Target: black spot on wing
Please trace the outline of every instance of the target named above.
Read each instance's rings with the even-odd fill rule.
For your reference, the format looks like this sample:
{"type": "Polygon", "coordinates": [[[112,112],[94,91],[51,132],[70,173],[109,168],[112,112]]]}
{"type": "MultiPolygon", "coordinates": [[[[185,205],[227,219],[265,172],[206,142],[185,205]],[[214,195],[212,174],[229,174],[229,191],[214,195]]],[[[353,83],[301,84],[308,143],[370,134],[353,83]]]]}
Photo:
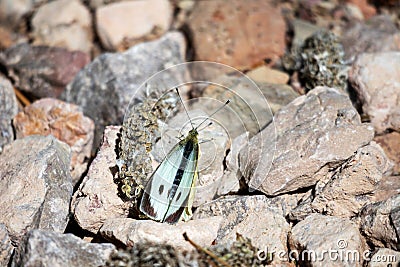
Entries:
{"type": "Polygon", "coordinates": [[[161,196],[164,190],[164,185],[160,185],[159,189],[159,193],[161,196]]]}

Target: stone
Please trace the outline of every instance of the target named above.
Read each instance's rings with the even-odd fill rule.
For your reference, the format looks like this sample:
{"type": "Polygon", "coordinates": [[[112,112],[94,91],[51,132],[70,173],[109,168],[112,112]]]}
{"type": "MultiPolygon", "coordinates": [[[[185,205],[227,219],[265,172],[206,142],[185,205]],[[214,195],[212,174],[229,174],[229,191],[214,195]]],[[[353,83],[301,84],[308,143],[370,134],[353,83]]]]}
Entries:
{"type": "Polygon", "coordinates": [[[94,132],[94,123],[90,118],[85,117],[78,106],[64,102],[60,100],[48,98],[43,98],[26,107],[14,117],[13,122],[17,139],[36,134],[45,136],[50,134],[62,141],[68,144],[71,148],[71,173],[73,184],[76,184],[87,167],[87,162],[91,155],[94,132]]]}
{"type": "Polygon", "coordinates": [[[393,173],[393,174],[398,175],[400,174],[400,133],[398,132],[390,132],[382,135],[375,136],[374,139],[383,149],[385,153],[390,160],[394,162],[393,173]]]}
{"type": "Polygon", "coordinates": [[[18,106],[16,97],[14,93],[13,87],[10,81],[6,79],[3,75],[0,75],[0,154],[1,154],[4,146],[14,140],[14,132],[12,126],[12,121],[13,117],[17,114],[18,110],[18,106]]]}
{"type": "Polygon", "coordinates": [[[170,89],[185,82],[187,71],[183,65],[181,68],[166,70],[150,82],[149,77],[166,68],[184,62],[185,48],[185,43],[183,35],[177,32],[169,32],[160,39],[150,42],[142,43],[134,46],[124,53],[104,54],[98,57],[84,68],[67,87],[62,96],[63,99],[81,106],[85,115],[93,119],[95,123],[95,129],[94,148],[98,148],[105,125],[112,125],[121,124],[131,99],[135,96],[137,98],[142,93],[139,89],[146,90],[145,86],[139,87],[147,80],[148,87],[157,88],[170,89]]]}
{"type": "MultiPolygon", "coordinates": [[[[378,247],[384,247],[392,249],[399,250],[400,236],[396,232],[396,225],[390,220],[394,219],[390,217],[395,217],[400,207],[400,195],[395,195],[384,201],[372,203],[365,206],[361,211],[359,217],[360,230],[366,237],[369,242],[374,245],[378,247]]],[[[399,227],[400,221],[397,221],[397,227],[399,227]]]]}
{"type": "Polygon", "coordinates": [[[77,50],[90,54],[92,47],[93,32],[92,31],[92,20],[89,10],[78,0],[56,0],[45,4],[38,8],[31,21],[32,27],[33,45],[42,45],[62,47],[72,51],[77,50]]]}
{"type": "Polygon", "coordinates": [[[373,201],[371,202],[377,202],[386,200],[392,196],[400,194],[400,181],[399,176],[385,176],[387,175],[383,176],[373,193],[373,201]]]}
{"type": "Polygon", "coordinates": [[[289,243],[291,250],[291,255],[298,258],[295,260],[302,265],[313,266],[362,266],[362,256],[366,245],[356,226],[348,219],[344,218],[339,218],[331,216],[326,216],[319,214],[314,214],[309,216],[302,221],[296,224],[292,229],[289,239],[289,243]]]}
{"type": "Polygon", "coordinates": [[[214,119],[222,124],[232,139],[244,133],[248,132],[250,137],[257,133],[272,121],[272,115],[276,112],[283,106],[289,103],[299,95],[289,86],[260,82],[255,83],[246,77],[239,77],[228,75],[222,75],[214,80],[212,84],[204,88],[202,95],[198,98],[196,103],[193,103],[193,108],[200,109],[215,110],[220,107],[223,103],[229,99],[231,103],[224,109],[213,116],[214,119]]]}
{"type": "Polygon", "coordinates": [[[353,157],[352,157],[332,173],[331,178],[316,195],[311,204],[311,208],[315,212],[334,216],[351,218],[355,216],[359,213],[363,206],[369,203],[374,199],[373,194],[384,173],[390,170],[392,164],[386,156],[382,148],[373,141],[368,145],[360,148],[353,157]]]}
{"type": "Polygon", "coordinates": [[[301,47],[305,40],[310,37],[317,32],[322,30],[322,28],[317,26],[316,25],[304,20],[298,19],[294,19],[290,21],[290,22],[293,28],[294,36],[292,42],[292,49],[298,47],[296,48],[301,47]]]}
{"type": "Polygon", "coordinates": [[[384,52],[380,53],[365,53],[358,56],[351,69],[349,78],[355,90],[362,105],[362,110],[369,118],[377,133],[382,133],[389,129],[400,131],[400,52],[384,52]]]}
{"type": "Polygon", "coordinates": [[[259,67],[258,67],[246,73],[247,76],[252,79],[257,83],[263,82],[262,83],[283,84],[287,84],[289,80],[289,75],[286,73],[278,70],[272,69],[264,65],[259,67]]]}
{"type": "Polygon", "coordinates": [[[390,51],[400,51],[400,34],[395,24],[388,15],[378,15],[380,16],[375,16],[364,22],[355,22],[345,27],[341,37],[341,41],[345,52],[345,59],[351,61],[355,59],[358,54],[365,53],[370,53],[390,51]]]}
{"type": "Polygon", "coordinates": [[[0,156],[0,178],[1,197],[0,206],[0,222],[6,225],[7,229],[14,244],[18,244],[23,235],[31,229],[40,229],[58,232],[63,232],[66,228],[69,217],[69,204],[72,193],[72,180],[69,172],[70,160],[70,150],[67,144],[59,141],[51,135],[46,137],[34,135],[26,137],[15,141],[5,147],[3,152],[0,156]]]}
{"type": "Polygon", "coordinates": [[[365,19],[368,19],[376,15],[376,11],[377,12],[374,6],[369,4],[367,0],[350,0],[347,2],[356,5],[361,11],[365,19]]]}
{"type": "MultiPolygon", "coordinates": [[[[196,191],[193,203],[193,206],[196,207],[213,199],[220,185],[224,169],[223,164],[226,152],[230,144],[229,136],[222,125],[210,118],[214,123],[199,132],[200,154],[198,162],[198,178],[196,186],[196,191]]],[[[183,110],[168,121],[168,126],[161,130],[162,132],[160,141],[155,146],[151,152],[156,162],[157,166],[164,160],[169,152],[179,141],[177,137],[187,133],[193,128],[188,121],[188,116],[183,110]]],[[[189,116],[195,127],[210,115],[201,110],[189,110],[189,116]]],[[[205,109],[210,112],[214,110],[205,109]]]]}
{"type": "Polygon", "coordinates": [[[239,156],[241,172],[250,188],[259,190],[268,195],[272,196],[305,188],[315,185],[321,178],[325,177],[330,168],[340,165],[353,155],[359,148],[366,145],[372,140],[374,132],[371,126],[361,123],[360,117],[347,96],[334,89],[326,87],[317,87],[305,95],[297,98],[277,112],[274,117],[274,123],[269,125],[250,140],[249,144],[241,150],[239,156]]]}
{"type": "Polygon", "coordinates": [[[106,220],[112,218],[124,218],[128,216],[129,208],[129,203],[123,201],[118,194],[118,188],[113,179],[116,171],[116,156],[115,152],[117,135],[121,127],[113,126],[108,126],[105,130],[102,144],[96,156],[90,166],[87,174],[84,178],[78,189],[74,194],[71,203],[71,211],[77,224],[82,228],[96,234],[106,220]]]}
{"type": "Polygon", "coordinates": [[[9,262],[14,251],[14,247],[13,246],[5,225],[1,223],[0,224],[0,245],[1,243],[0,250],[0,265],[3,266],[9,266],[9,262]]]}
{"type": "Polygon", "coordinates": [[[175,225],[170,225],[149,220],[138,220],[127,218],[112,218],[106,221],[100,230],[100,234],[105,238],[112,240],[116,240],[128,246],[139,243],[151,242],[159,244],[168,244],[179,250],[184,250],[189,251],[195,248],[183,238],[183,233],[186,233],[191,239],[202,247],[210,246],[216,238],[218,230],[223,219],[222,217],[214,217],[205,219],[191,220],[187,222],[180,222],[175,225]]]}
{"type": "Polygon", "coordinates": [[[127,1],[114,3],[100,7],[96,11],[96,28],[101,42],[104,47],[109,50],[124,50],[137,43],[147,40],[156,39],[165,33],[169,28],[172,21],[173,13],[173,9],[171,3],[167,0],[141,0],[137,1],[127,1]]]}
{"type": "Polygon", "coordinates": [[[0,54],[0,62],[7,68],[8,74],[14,81],[16,87],[21,90],[26,92],[37,98],[50,97],[57,97],[61,94],[65,87],[85,65],[89,63],[90,59],[88,55],[79,51],[75,51],[71,52],[63,48],[42,46],[32,46],[26,43],[22,43],[12,47],[0,54]]]}
{"type": "Polygon", "coordinates": [[[386,248],[378,248],[376,252],[372,255],[368,264],[368,267],[382,267],[395,266],[399,266],[400,264],[400,252],[396,251],[386,248]]]}
{"type": "Polygon", "coordinates": [[[18,251],[12,262],[12,267],[21,266],[31,267],[38,266],[51,266],[55,267],[68,266],[84,266],[91,267],[104,266],[109,257],[116,249],[114,245],[107,243],[88,243],[75,236],[72,234],[65,234],[41,230],[32,230],[27,235],[27,237],[23,244],[19,246],[18,251]]]}
{"type": "Polygon", "coordinates": [[[233,242],[236,238],[237,233],[242,235],[246,238],[249,238],[254,246],[260,249],[268,248],[269,251],[283,251],[287,252],[287,247],[286,245],[288,232],[290,231],[290,227],[281,213],[281,209],[280,205],[274,205],[268,201],[266,196],[259,195],[257,196],[226,196],[200,206],[195,212],[193,219],[208,219],[218,215],[224,217],[215,242],[218,244],[233,242]]]}
{"type": "Polygon", "coordinates": [[[239,192],[240,186],[240,180],[241,176],[239,166],[239,152],[242,147],[247,144],[248,138],[248,134],[247,132],[240,135],[233,139],[230,149],[225,159],[226,164],[226,168],[224,171],[223,177],[221,178],[221,182],[216,192],[218,196],[226,195],[226,194],[239,192]]]}
{"type": "Polygon", "coordinates": [[[196,52],[195,59],[197,60],[214,61],[228,65],[241,70],[248,69],[260,64],[265,60],[272,65],[282,56],[285,50],[285,31],[286,25],[279,6],[273,4],[269,1],[250,1],[245,3],[239,0],[229,1],[200,1],[196,3],[187,21],[193,40],[193,45],[196,52]]]}
{"type": "Polygon", "coordinates": [[[0,24],[6,25],[13,28],[17,28],[21,22],[23,16],[32,11],[34,5],[33,5],[35,1],[31,0],[3,0],[1,1],[0,2],[0,24]]]}

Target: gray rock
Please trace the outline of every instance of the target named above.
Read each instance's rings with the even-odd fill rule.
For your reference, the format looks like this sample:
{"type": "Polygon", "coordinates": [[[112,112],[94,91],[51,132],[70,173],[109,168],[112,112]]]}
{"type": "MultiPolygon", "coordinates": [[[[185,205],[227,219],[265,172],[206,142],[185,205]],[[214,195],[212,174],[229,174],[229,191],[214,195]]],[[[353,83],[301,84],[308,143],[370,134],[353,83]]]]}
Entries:
{"type": "Polygon", "coordinates": [[[50,266],[54,267],[69,266],[84,266],[91,267],[104,266],[110,256],[116,249],[114,245],[110,244],[98,244],[88,243],[71,234],[64,234],[40,230],[33,230],[28,233],[25,241],[19,246],[17,254],[14,258],[11,266],[24,266],[28,267],[33,266],[50,266]]]}
{"type": "Polygon", "coordinates": [[[399,195],[400,193],[400,181],[399,176],[393,176],[395,175],[385,176],[384,175],[373,193],[373,201],[371,202],[377,202],[386,200],[391,197],[395,195],[399,195]]]}
{"type": "Polygon", "coordinates": [[[379,145],[372,141],[371,144],[360,148],[355,155],[348,159],[344,164],[328,173],[329,181],[322,184],[318,183],[312,201],[307,201],[296,208],[289,218],[296,220],[302,220],[304,216],[311,212],[321,213],[334,216],[351,218],[357,215],[364,205],[372,202],[375,198],[374,193],[384,173],[388,171],[392,165],[379,145]]]}
{"type": "Polygon", "coordinates": [[[32,35],[34,45],[45,45],[49,46],[62,47],[72,51],[78,50],[90,54],[92,47],[92,41],[93,37],[92,28],[92,19],[89,11],[79,0],[56,0],[45,4],[40,7],[33,16],[31,23],[33,28],[32,35]]]}
{"type": "Polygon", "coordinates": [[[251,240],[253,245],[261,249],[268,248],[269,251],[282,251],[287,252],[287,235],[290,230],[290,226],[282,215],[280,205],[275,205],[269,202],[267,197],[259,195],[260,196],[231,196],[223,197],[198,207],[194,215],[193,219],[208,218],[221,215],[224,219],[218,232],[216,243],[232,243],[236,238],[236,232],[251,240]]]}
{"type": "MultiPolygon", "coordinates": [[[[138,44],[124,53],[106,54],[101,55],[83,69],[67,87],[62,96],[66,101],[75,103],[83,108],[84,113],[95,121],[96,129],[94,145],[98,146],[105,126],[122,123],[123,118],[132,97],[139,98],[142,92],[138,92],[140,86],[152,75],[166,68],[184,61],[185,42],[182,34],[175,32],[165,34],[161,39],[150,42],[138,44]]],[[[167,70],[159,75],[156,81],[152,80],[148,80],[148,86],[152,88],[159,88],[159,90],[165,90],[170,89],[184,82],[184,78],[186,74],[185,68],[180,68],[169,71],[167,70]]],[[[140,88],[145,91],[145,85],[140,88]]]]}
{"type": "Polygon", "coordinates": [[[110,219],[106,221],[100,230],[101,235],[106,238],[114,241],[118,241],[128,246],[139,243],[152,242],[160,244],[167,244],[172,246],[177,249],[185,251],[193,250],[195,248],[183,238],[183,233],[186,232],[191,239],[202,247],[207,247],[211,245],[217,236],[217,233],[223,219],[222,217],[214,217],[211,218],[192,220],[185,222],[180,222],[175,225],[170,225],[149,220],[136,220],[128,218],[110,219]]]}
{"type": "Polygon", "coordinates": [[[5,225],[1,223],[0,224],[0,266],[8,266],[12,254],[14,250],[14,248],[12,244],[5,225]]]}
{"type": "Polygon", "coordinates": [[[400,195],[396,195],[384,201],[378,202],[370,204],[364,207],[361,211],[359,216],[360,220],[359,222],[361,231],[366,237],[369,242],[378,247],[384,247],[393,249],[398,250],[400,249],[400,236],[396,232],[399,225],[397,217],[400,204],[400,195]]]}
{"type": "Polygon", "coordinates": [[[353,60],[358,54],[389,51],[400,51],[400,34],[396,25],[388,15],[379,15],[381,16],[376,16],[365,22],[356,22],[344,29],[341,39],[345,52],[345,58],[348,60],[353,60]]]}
{"type": "Polygon", "coordinates": [[[322,30],[322,28],[304,20],[300,19],[294,19],[289,22],[292,24],[294,35],[294,37],[292,41],[292,47],[296,47],[297,48],[301,46],[307,38],[311,37],[313,34],[321,30],[322,30]]]}
{"type": "MultiPolygon", "coordinates": [[[[214,116],[215,120],[220,122],[224,127],[232,138],[234,138],[248,131],[250,137],[257,133],[272,121],[272,115],[276,112],[283,106],[295,99],[298,95],[290,86],[279,84],[274,84],[263,82],[254,82],[246,77],[242,77],[235,75],[222,74],[216,77],[212,77],[208,72],[204,80],[210,79],[211,85],[206,87],[197,102],[193,104],[193,108],[202,109],[215,110],[228,99],[231,101],[227,109],[221,111],[214,116]]],[[[212,69],[212,66],[204,66],[204,69],[211,70],[211,73],[218,73],[217,70],[212,69]]]]}
{"type": "Polygon", "coordinates": [[[84,178],[78,189],[73,196],[71,203],[71,211],[76,221],[80,227],[93,233],[97,233],[103,224],[105,220],[112,218],[128,217],[129,203],[123,201],[118,195],[118,186],[114,182],[114,175],[113,171],[116,167],[116,161],[115,144],[120,127],[114,126],[108,126],[105,130],[102,144],[97,154],[96,158],[92,161],[87,174],[84,178]]]}
{"type": "Polygon", "coordinates": [[[374,128],[377,133],[382,133],[389,129],[400,131],[400,52],[383,52],[381,53],[366,53],[359,55],[353,64],[350,73],[350,80],[362,104],[363,112],[368,115],[374,128]]]}
{"type": "Polygon", "coordinates": [[[325,177],[330,168],[339,165],[349,158],[361,147],[366,145],[372,140],[374,132],[372,127],[361,123],[360,117],[347,96],[334,89],[325,87],[317,87],[306,95],[299,97],[281,109],[275,114],[274,121],[250,140],[249,144],[240,151],[240,169],[250,188],[259,190],[268,195],[275,195],[313,186],[323,177],[325,177]]]}
{"type": "Polygon", "coordinates": [[[322,215],[318,214],[314,214],[309,216],[304,220],[295,225],[292,229],[289,239],[289,245],[292,250],[290,255],[299,257],[296,261],[303,265],[312,266],[362,266],[362,256],[365,248],[365,244],[356,226],[348,219],[322,215]]]}
{"type": "Polygon", "coordinates": [[[79,51],[75,51],[71,52],[64,48],[59,47],[37,46],[32,46],[26,43],[22,43],[9,48],[0,54],[0,62],[7,70],[9,76],[13,79],[15,84],[19,89],[28,93],[38,98],[49,97],[58,97],[66,86],[85,65],[89,63],[90,59],[88,55],[79,51]]]}
{"type": "Polygon", "coordinates": [[[13,117],[17,114],[18,110],[17,100],[13,90],[13,87],[9,80],[7,80],[4,76],[0,75],[0,155],[4,146],[9,143],[14,139],[14,135],[12,125],[12,121],[13,117]]]}
{"type": "Polygon", "coordinates": [[[70,160],[70,148],[64,143],[59,141],[50,135],[46,137],[36,135],[17,140],[5,147],[4,151],[0,156],[0,186],[1,190],[0,213],[0,222],[5,224],[14,243],[18,243],[19,239],[30,229],[43,229],[58,232],[63,232],[67,225],[69,213],[69,204],[72,193],[72,180],[69,172],[70,160]]]}
{"type": "Polygon", "coordinates": [[[368,267],[380,267],[399,266],[400,264],[400,252],[385,248],[379,248],[373,255],[370,259],[369,264],[368,262],[368,267]]]}

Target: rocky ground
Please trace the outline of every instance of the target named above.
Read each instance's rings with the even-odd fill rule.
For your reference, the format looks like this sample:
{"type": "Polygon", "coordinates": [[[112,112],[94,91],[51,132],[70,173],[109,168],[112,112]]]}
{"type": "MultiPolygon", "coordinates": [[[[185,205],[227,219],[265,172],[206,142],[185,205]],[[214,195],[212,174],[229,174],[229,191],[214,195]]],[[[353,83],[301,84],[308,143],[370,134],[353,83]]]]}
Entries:
{"type": "Polygon", "coordinates": [[[18,1],[0,0],[0,266],[354,266],[398,266],[400,261],[400,5],[398,1],[363,0],[233,1],[152,0],[120,1],[92,0],[18,1]],[[211,118],[214,123],[199,130],[201,154],[198,163],[199,176],[191,220],[171,225],[147,219],[137,211],[143,189],[153,172],[182,135],[186,135],[191,126],[174,89],[178,88],[195,125],[229,99],[231,103],[211,118]]]}

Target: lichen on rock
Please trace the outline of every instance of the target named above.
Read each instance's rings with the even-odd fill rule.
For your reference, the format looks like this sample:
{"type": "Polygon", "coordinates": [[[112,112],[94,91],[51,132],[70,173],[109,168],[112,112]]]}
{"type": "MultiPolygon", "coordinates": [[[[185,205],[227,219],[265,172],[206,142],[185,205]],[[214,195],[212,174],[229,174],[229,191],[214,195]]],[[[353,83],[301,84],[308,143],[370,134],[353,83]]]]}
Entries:
{"type": "Polygon", "coordinates": [[[283,57],[283,64],[286,69],[290,71],[299,71],[301,81],[307,91],[311,90],[317,86],[326,86],[336,88],[346,92],[347,88],[347,67],[344,61],[344,49],[337,36],[331,32],[327,31],[319,31],[314,34],[305,40],[303,44],[299,47],[293,47],[291,53],[287,54],[283,57]]]}
{"type": "Polygon", "coordinates": [[[175,92],[167,91],[163,93],[159,90],[151,90],[146,90],[144,100],[136,100],[131,104],[131,108],[126,115],[124,122],[122,126],[119,140],[117,144],[118,157],[117,162],[119,169],[118,177],[115,179],[124,198],[131,200],[136,204],[138,199],[141,195],[144,187],[149,177],[153,170],[150,152],[153,146],[160,137],[159,124],[165,120],[173,112],[176,107],[177,101],[179,100],[175,92]]]}

